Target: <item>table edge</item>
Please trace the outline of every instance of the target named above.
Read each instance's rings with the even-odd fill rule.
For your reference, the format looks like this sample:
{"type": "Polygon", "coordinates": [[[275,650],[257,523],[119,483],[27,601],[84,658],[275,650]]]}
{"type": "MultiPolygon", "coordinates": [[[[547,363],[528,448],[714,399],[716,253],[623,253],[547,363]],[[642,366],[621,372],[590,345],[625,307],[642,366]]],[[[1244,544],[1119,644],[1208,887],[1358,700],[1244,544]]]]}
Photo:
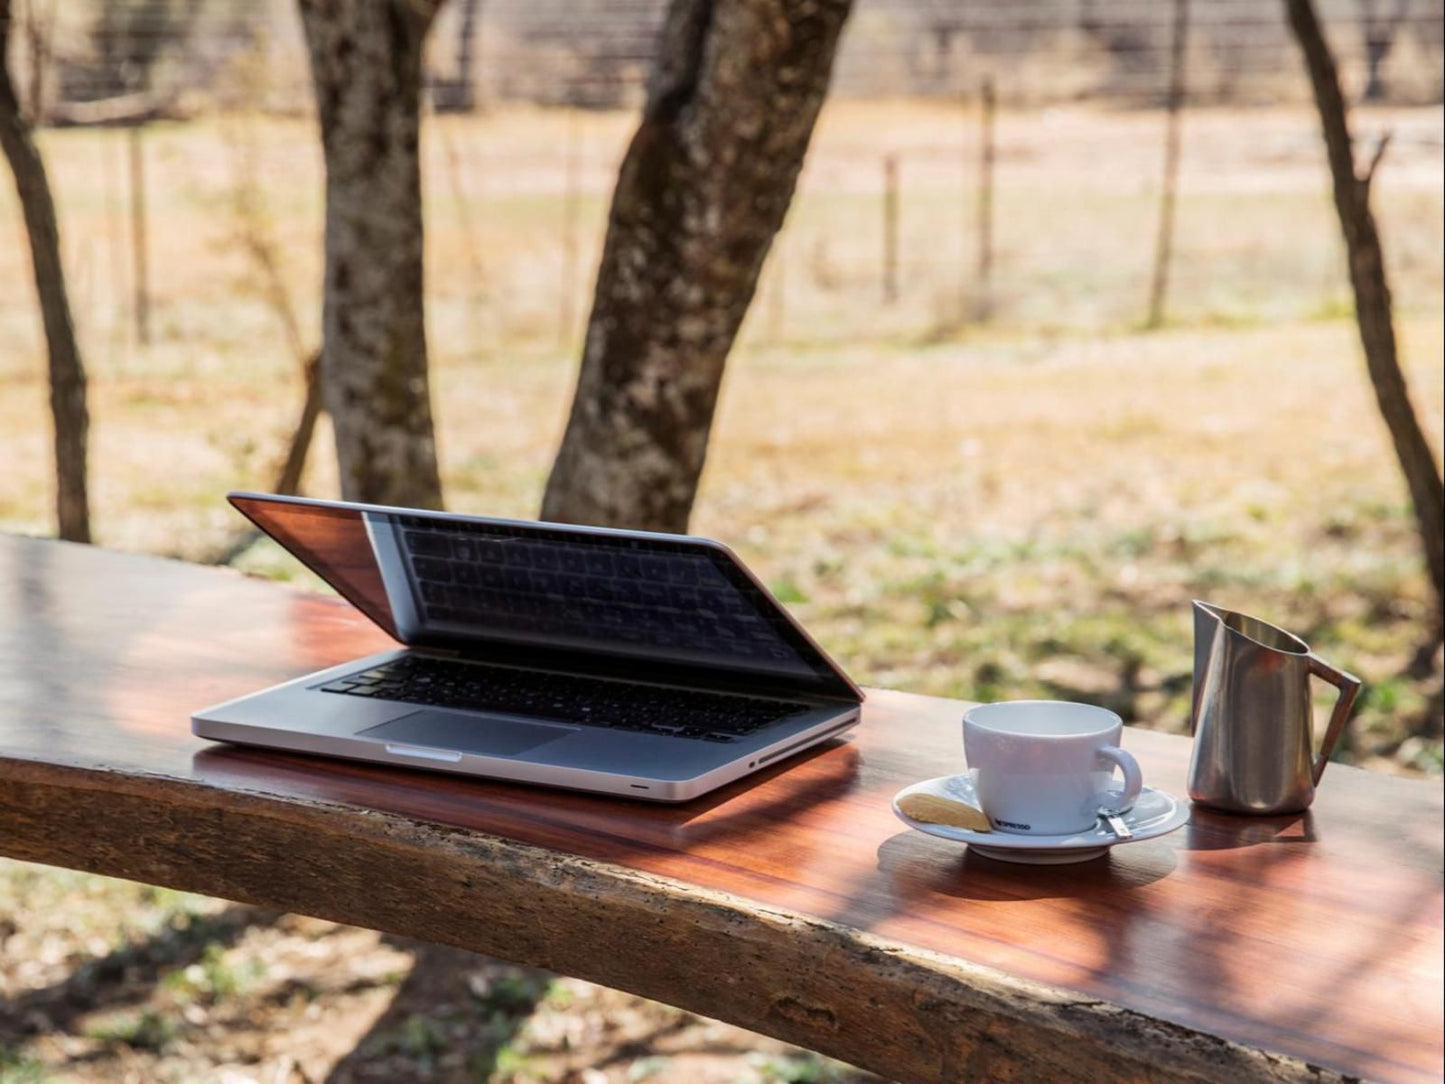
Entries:
{"type": "Polygon", "coordinates": [[[0,756],[0,854],[270,907],[453,946],[598,982],[743,1026],[905,1081],[955,1081],[1018,1073],[1086,1080],[1226,1079],[1344,1081],[1346,1075],[1115,1004],[813,917],[631,868],[466,829],[314,798],[280,796],[249,788],[219,792],[201,782],[121,769],[99,770],[0,756]],[[747,984],[733,976],[740,959],[755,973],[747,984]],[[426,886],[419,905],[415,885],[426,886]]]}

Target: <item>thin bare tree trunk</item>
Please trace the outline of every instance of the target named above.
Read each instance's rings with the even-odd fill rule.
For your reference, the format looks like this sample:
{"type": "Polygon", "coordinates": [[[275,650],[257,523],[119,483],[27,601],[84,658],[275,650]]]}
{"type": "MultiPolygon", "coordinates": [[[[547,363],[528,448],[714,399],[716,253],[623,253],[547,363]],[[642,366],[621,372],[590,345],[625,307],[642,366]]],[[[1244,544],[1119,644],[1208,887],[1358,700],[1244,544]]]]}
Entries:
{"type": "Polygon", "coordinates": [[[422,43],[442,0],[299,0],[317,98],[327,176],[322,371],[326,408],[333,419],[343,495],[347,499],[404,506],[441,507],[442,495],[435,448],[423,314],[423,241],[418,143],[422,43]]]}
{"type": "Polygon", "coordinates": [[[6,58],[12,24],[11,0],[0,0],[0,143],[13,173],[30,243],[33,269],[47,344],[57,480],[57,515],[60,538],[80,542],[90,542],[86,452],[89,423],[85,372],[74,329],[61,260],[56,213],[44,166],[21,110],[6,58]]]}
{"type": "Polygon", "coordinates": [[[1414,412],[1398,357],[1382,248],[1369,203],[1371,182],[1386,145],[1382,140],[1363,176],[1356,173],[1346,108],[1333,58],[1310,0],[1285,0],[1288,17],[1305,59],[1320,116],[1333,183],[1334,200],[1346,244],[1349,273],[1356,304],[1356,315],[1369,375],[1413,502],[1430,577],[1436,596],[1436,636],[1445,628],[1445,491],[1440,470],[1414,412]]]}
{"type": "Polygon", "coordinates": [[[570,420],[547,486],[541,515],[550,520],[682,531],[687,525],[704,461],[725,362],[753,294],[762,263],[787,211],[827,85],[850,0],[671,0],[641,122],[619,171],[570,420]]]}

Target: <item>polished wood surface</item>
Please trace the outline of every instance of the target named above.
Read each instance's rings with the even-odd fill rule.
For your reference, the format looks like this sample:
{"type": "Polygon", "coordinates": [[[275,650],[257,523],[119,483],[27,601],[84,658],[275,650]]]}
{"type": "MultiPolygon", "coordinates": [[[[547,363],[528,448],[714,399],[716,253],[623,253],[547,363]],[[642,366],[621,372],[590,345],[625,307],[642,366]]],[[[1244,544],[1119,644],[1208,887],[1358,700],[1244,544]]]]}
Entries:
{"type": "MultiPolygon", "coordinates": [[[[189,734],[192,710],[389,645],[389,641],[347,605],[221,571],[45,541],[0,538],[0,853],[249,899],[455,943],[615,984],[796,1040],[902,1079],[966,1079],[1016,1056],[1026,1078],[1071,1064],[1093,1076],[1306,1077],[1315,1070],[1393,1080],[1439,1079],[1442,1072],[1442,787],[1332,765],[1307,815],[1248,819],[1195,810],[1187,827],[1163,838],[1116,847],[1107,858],[1071,867],[1020,867],[994,862],[899,824],[887,803],[904,784],[961,768],[960,703],[895,693],[871,692],[856,734],[746,782],[677,808],[216,745],[189,734]],[[305,843],[311,838],[365,866],[362,880],[305,843]],[[387,871],[421,879],[396,889],[387,871]]],[[[1125,735],[1150,784],[1182,794],[1189,741],[1134,729],[1125,735]]]]}

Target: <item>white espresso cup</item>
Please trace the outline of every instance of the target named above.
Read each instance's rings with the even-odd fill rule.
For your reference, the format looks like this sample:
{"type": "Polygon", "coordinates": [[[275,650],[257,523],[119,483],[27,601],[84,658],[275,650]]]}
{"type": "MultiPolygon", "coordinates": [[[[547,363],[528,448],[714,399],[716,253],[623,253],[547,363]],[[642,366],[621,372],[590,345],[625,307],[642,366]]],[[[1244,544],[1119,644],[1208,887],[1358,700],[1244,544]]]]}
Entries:
{"type": "Polygon", "coordinates": [[[1142,789],[1142,774],[1135,758],[1119,746],[1123,724],[1118,715],[1103,708],[1080,703],[1041,700],[1000,702],[973,707],[962,718],[967,766],[975,772],[978,802],[996,830],[1029,835],[1062,835],[1083,831],[1096,825],[1100,811],[1122,812],[1131,807],[1142,789]],[[1115,767],[1123,771],[1123,790],[1111,785],[1115,767]]]}

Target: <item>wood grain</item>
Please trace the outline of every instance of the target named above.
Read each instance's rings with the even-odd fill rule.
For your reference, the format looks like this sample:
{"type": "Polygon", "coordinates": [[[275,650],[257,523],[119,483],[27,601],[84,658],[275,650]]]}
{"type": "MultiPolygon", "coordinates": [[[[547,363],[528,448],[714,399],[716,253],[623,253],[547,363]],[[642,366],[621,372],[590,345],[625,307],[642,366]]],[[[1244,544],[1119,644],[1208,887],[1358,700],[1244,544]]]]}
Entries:
{"type": "MultiPolygon", "coordinates": [[[[1075,867],[1015,868],[907,829],[891,816],[887,800],[904,784],[961,767],[960,703],[887,692],[871,693],[856,736],[685,806],[669,807],[208,744],[189,735],[188,714],[200,706],[386,646],[386,639],[346,605],[218,571],[50,542],[0,538],[0,854],[180,887],[445,942],[617,986],[788,1039],[904,1080],[1045,1079],[1438,1079],[1442,1071],[1441,786],[1332,766],[1308,815],[1244,819],[1195,810],[1190,825],[1166,838],[1117,847],[1108,858],[1075,867]]],[[[1125,737],[1151,784],[1182,794],[1188,741],[1131,729],[1125,737]]]]}

